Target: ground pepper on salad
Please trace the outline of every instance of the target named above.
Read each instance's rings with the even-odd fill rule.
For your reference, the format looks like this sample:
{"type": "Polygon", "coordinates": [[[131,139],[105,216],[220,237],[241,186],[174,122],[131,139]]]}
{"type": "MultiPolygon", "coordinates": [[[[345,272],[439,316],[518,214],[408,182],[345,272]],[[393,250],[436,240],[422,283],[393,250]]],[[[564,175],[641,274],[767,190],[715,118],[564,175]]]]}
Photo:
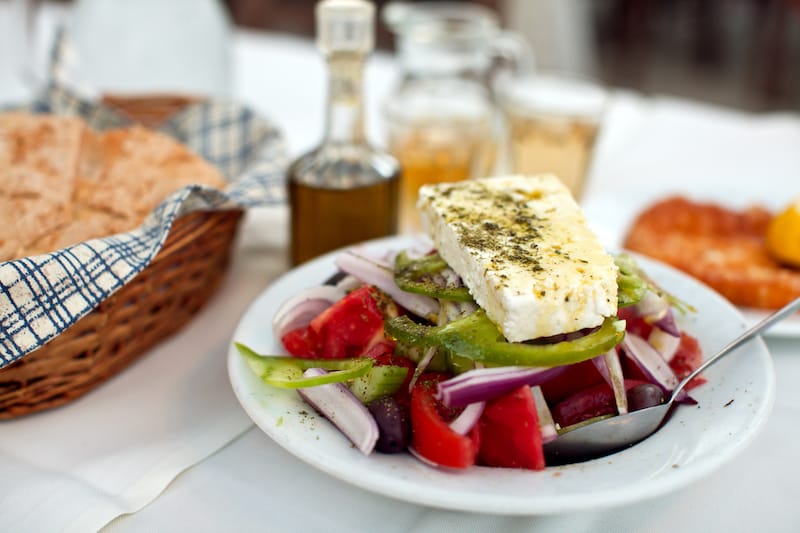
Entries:
{"type": "MultiPolygon", "coordinates": [[[[347,251],[336,262],[343,271],[329,284],[310,288],[284,305],[275,316],[276,333],[289,356],[260,355],[242,344],[236,345],[254,373],[270,386],[297,389],[302,398],[334,423],[364,453],[410,453],[432,465],[463,469],[474,465],[539,470],[546,467],[543,444],[574,427],[663,402],[673,386],[701,363],[702,355],[696,339],[678,327],[674,314],[691,310],[648,279],[630,255],[617,255],[618,313],[597,327],[520,343],[510,343],[472,300],[459,278],[435,252],[416,256],[401,250],[392,262],[347,251]],[[620,345],[624,337],[639,339],[649,348],[640,354],[620,345]],[[660,357],[665,374],[654,375],[646,358],[660,357]]],[[[696,378],[690,387],[702,384],[702,378],[696,378]]]]}

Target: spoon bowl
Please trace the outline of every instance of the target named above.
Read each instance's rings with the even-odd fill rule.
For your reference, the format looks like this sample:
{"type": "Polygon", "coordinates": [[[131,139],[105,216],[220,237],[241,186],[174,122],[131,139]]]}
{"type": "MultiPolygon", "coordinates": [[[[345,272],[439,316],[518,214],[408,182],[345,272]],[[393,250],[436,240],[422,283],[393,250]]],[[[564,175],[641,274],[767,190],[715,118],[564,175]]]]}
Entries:
{"type": "Polygon", "coordinates": [[[604,456],[635,444],[645,439],[657,431],[669,417],[686,385],[695,377],[712,365],[763,331],[800,309],[800,298],[797,298],[784,307],[763,319],[727,344],[682,380],[675,388],[666,402],[662,404],[608,418],[567,431],[544,445],[544,451],[547,456],[549,464],[559,464],[583,461],[604,456]]]}
{"type": "Polygon", "coordinates": [[[604,456],[623,449],[642,441],[657,430],[667,415],[671,404],[666,403],[659,405],[598,421],[563,433],[554,440],[543,445],[549,464],[574,463],[604,456]]]}

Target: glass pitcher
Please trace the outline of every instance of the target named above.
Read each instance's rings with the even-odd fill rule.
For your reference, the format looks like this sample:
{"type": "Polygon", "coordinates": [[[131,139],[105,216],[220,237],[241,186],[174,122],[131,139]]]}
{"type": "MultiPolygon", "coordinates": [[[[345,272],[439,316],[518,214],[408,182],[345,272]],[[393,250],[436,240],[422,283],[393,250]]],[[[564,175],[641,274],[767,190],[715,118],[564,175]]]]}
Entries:
{"type": "Polygon", "coordinates": [[[383,20],[395,36],[397,56],[401,69],[400,81],[385,103],[383,111],[387,124],[389,150],[400,160],[402,167],[400,198],[400,231],[405,233],[419,230],[415,205],[419,185],[427,183],[461,180],[493,174],[497,163],[497,108],[492,86],[500,72],[532,70],[533,54],[523,39],[516,34],[501,30],[497,14],[485,6],[466,2],[390,2],[383,10],[383,20]]]}

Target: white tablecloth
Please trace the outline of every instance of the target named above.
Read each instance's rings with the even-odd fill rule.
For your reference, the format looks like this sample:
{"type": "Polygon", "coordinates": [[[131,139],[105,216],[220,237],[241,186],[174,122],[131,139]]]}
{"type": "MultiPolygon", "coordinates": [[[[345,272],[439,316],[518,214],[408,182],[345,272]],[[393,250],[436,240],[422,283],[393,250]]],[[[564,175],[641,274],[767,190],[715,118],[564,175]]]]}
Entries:
{"type": "MultiPolygon", "coordinates": [[[[116,417],[103,409],[102,397],[133,402],[148,394],[146,372],[179,368],[176,391],[157,413],[164,424],[147,424],[155,406],[127,412],[126,426],[143,428],[135,445],[141,449],[164,447],[173,440],[196,439],[197,448],[177,455],[167,468],[156,469],[158,480],[142,471],[137,491],[110,483],[106,499],[116,504],[94,514],[92,508],[64,511],[57,501],[75,502],[80,480],[71,486],[53,486],[46,463],[33,475],[30,464],[16,459],[6,437],[21,434],[25,419],[0,424],[0,442],[7,448],[0,486],[0,523],[15,531],[91,530],[124,513],[105,527],[109,531],[503,531],[646,531],[650,532],[757,531],[800,531],[800,506],[796,504],[800,431],[800,396],[795,392],[800,376],[800,339],[768,339],[777,374],[777,400],[765,429],[740,456],[703,480],[660,499],[607,510],[541,517],[509,517],[448,512],[396,501],[357,489],[300,462],[249,423],[232,394],[223,364],[233,328],[250,301],[286,268],[286,208],[277,208],[250,213],[226,285],[188,328],[148,355],[145,359],[85,399],[94,409],[63,408],[45,415],[53,422],[31,434],[32,446],[59,451],[59,443],[71,426],[85,425],[89,416],[106,423],[116,417]],[[16,501],[41,503],[35,513],[20,513],[16,501]],[[3,523],[3,513],[17,512],[17,521],[3,523]],[[225,432],[206,421],[227,420],[225,432]],[[179,414],[196,413],[192,426],[179,414]],[[61,522],[44,518],[49,508],[52,516],[64,515],[61,522]],[[197,406],[213,407],[210,414],[197,406]]],[[[707,182],[718,182],[722,173],[732,198],[756,190],[754,200],[778,206],[800,192],[800,118],[795,115],[753,117],[684,102],[619,94],[612,105],[585,200],[588,206],[603,204],[612,196],[623,202],[627,194],[653,195],[674,189],[711,195],[707,182]]],[[[284,129],[293,155],[313,145],[321,133],[325,89],[323,64],[309,41],[283,36],[238,32],[235,43],[235,97],[269,115],[284,129]]],[[[382,134],[377,107],[393,81],[395,65],[383,55],[372,60],[367,73],[368,131],[376,138],[382,134]]],[[[92,459],[108,468],[131,451],[123,442],[116,451],[109,437],[92,459]]],[[[609,240],[619,235],[620,227],[603,227],[609,240]]]]}

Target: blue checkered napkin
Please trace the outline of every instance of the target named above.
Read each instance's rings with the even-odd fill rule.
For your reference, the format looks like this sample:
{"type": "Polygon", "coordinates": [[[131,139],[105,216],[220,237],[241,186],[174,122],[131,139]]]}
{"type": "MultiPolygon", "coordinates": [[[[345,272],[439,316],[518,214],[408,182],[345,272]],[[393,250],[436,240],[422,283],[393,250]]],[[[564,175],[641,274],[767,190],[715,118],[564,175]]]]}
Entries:
{"type": "MultiPolygon", "coordinates": [[[[282,136],[276,128],[250,110],[236,104],[212,101],[189,106],[161,128],[163,132],[173,136],[217,166],[230,183],[226,191],[200,186],[189,186],[177,191],[155,208],[142,225],[133,231],[105,238],[89,240],[49,254],[0,263],[0,369],[23,357],[67,329],[144,269],[161,248],[175,219],[196,210],[214,210],[274,204],[285,202],[285,172],[287,156],[282,136]]],[[[81,116],[93,129],[100,130],[123,126],[130,122],[111,109],[81,100],[63,89],[51,87],[43,96],[24,108],[34,112],[46,112],[81,116]]]]}

